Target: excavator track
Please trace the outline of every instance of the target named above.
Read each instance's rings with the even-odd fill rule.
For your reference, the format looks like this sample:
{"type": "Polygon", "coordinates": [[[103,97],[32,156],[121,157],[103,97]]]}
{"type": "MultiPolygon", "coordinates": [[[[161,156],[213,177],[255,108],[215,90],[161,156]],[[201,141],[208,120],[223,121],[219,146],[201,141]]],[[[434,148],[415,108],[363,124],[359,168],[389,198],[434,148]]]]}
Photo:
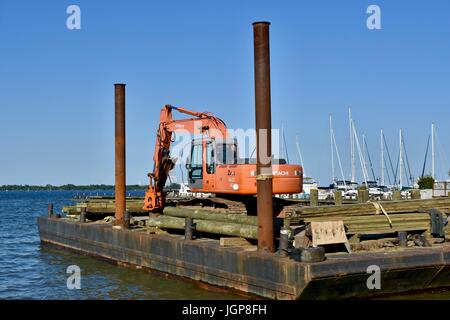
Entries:
{"type": "MultiPolygon", "coordinates": [[[[211,212],[235,214],[248,215],[256,215],[256,197],[242,197],[241,199],[237,200],[220,197],[206,197],[202,198],[176,199],[171,199],[172,205],[175,205],[180,208],[194,209],[198,208],[210,210],[211,212]]],[[[295,210],[304,205],[292,200],[275,197],[273,198],[274,216],[282,218],[295,212],[295,210]]]]}
{"type": "Polygon", "coordinates": [[[240,201],[236,201],[218,197],[207,197],[203,198],[193,198],[186,200],[180,200],[176,202],[176,206],[185,208],[192,209],[200,208],[209,210],[213,212],[222,213],[240,214],[245,215],[247,214],[247,209],[245,204],[240,201]]]}

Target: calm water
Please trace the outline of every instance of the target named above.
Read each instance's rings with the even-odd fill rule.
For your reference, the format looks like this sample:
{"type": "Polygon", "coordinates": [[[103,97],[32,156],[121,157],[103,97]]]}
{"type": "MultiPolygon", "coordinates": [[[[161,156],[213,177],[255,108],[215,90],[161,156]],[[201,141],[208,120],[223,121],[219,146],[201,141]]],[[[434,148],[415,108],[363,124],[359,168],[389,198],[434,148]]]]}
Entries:
{"type": "MultiPolygon", "coordinates": [[[[63,205],[67,205],[70,198],[83,192],[65,191],[45,191],[31,192],[0,192],[0,299],[238,299],[242,297],[222,292],[213,292],[202,289],[191,283],[174,279],[165,279],[141,270],[134,270],[120,267],[89,257],[83,256],[57,249],[51,249],[47,246],[41,247],[37,227],[37,216],[46,215],[48,202],[54,203],[56,212],[60,211],[63,205]],[[68,290],[66,284],[68,275],[66,272],[69,265],[78,265],[81,269],[81,290],[68,290]]],[[[95,191],[90,195],[97,195],[95,191]]]]}
{"type": "MultiPolygon", "coordinates": [[[[0,192],[0,299],[200,299],[239,299],[243,297],[221,292],[213,292],[202,289],[189,282],[173,279],[165,279],[140,270],[134,270],[120,267],[89,257],[82,256],[62,250],[54,249],[40,245],[36,218],[40,215],[46,215],[48,202],[54,203],[56,212],[60,211],[63,205],[68,204],[70,199],[77,195],[82,195],[82,192],[70,191],[45,191],[31,192],[0,192]],[[66,284],[68,275],[66,271],[69,265],[76,265],[80,267],[82,276],[81,285],[81,290],[68,290],[66,284]]],[[[388,299],[450,299],[450,292],[446,291],[440,292],[394,297],[388,299]]],[[[97,195],[97,192],[90,192],[85,195],[97,195]]]]}

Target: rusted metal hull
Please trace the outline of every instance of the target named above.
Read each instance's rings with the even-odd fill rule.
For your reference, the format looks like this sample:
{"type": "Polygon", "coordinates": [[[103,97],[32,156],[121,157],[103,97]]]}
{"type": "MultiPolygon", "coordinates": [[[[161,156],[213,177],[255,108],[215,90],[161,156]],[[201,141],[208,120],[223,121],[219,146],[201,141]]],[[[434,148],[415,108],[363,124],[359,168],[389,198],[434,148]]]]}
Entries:
{"type": "Polygon", "coordinates": [[[391,253],[368,253],[334,256],[321,263],[312,264],[295,262],[287,258],[281,258],[275,254],[262,254],[253,249],[220,247],[218,240],[199,239],[192,241],[186,241],[183,236],[169,235],[153,235],[142,232],[134,232],[125,229],[117,230],[112,228],[111,224],[81,223],[56,218],[40,217],[38,222],[41,241],[83,253],[114,261],[120,264],[137,266],[191,279],[211,285],[236,289],[251,294],[272,299],[333,299],[366,298],[384,294],[396,294],[411,291],[450,287],[450,247],[412,249],[391,253]],[[368,277],[367,268],[375,264],[381,268],[381,290],[369,290],[366,285],[368,277]]]}

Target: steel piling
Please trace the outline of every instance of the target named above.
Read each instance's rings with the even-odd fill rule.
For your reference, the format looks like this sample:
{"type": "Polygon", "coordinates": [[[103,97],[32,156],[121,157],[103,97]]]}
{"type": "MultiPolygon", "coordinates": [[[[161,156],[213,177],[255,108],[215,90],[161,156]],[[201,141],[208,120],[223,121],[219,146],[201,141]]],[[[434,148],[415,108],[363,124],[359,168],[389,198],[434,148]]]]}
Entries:
{"type": "Polygon", "coordinates": [[[265,252],[274,252],[273,215],[273,197],[272,170],[271,121],[270,69],[269,22],[253,22],[254,44],[254,62],[255,84],[255,111],[257,139],[257,206],[258,228],[258,250],[265,252]]]}
{"type": "Polygon", "coordinates": [[[125,226],[124,219],[124,215],[126,208],[126,157],[125,134],[125,84],[114,84],[115,90],[115,220],[116,218],[115,224],[119,226],[125,226]]]}

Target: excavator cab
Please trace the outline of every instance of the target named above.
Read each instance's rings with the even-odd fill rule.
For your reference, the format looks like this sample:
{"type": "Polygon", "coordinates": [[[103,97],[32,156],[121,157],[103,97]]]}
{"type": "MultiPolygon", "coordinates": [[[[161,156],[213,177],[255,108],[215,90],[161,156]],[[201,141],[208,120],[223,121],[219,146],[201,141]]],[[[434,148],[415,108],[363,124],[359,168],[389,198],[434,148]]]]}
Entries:
{"type": "Polygon", "coordinates": [[[204,188],[204,178],[207,185],[211,188],[214,184],[214,176],[216,173],[217,166],[229,165],[233,165],[237,164],[237,143],[236,139],[225,139],[205,138],[203,139],[193,139],[191,145],[191,150],[190,155],[187,160],[186,168],[188,171],[188,178],[189,188],[199,190],[204,188]]]}

